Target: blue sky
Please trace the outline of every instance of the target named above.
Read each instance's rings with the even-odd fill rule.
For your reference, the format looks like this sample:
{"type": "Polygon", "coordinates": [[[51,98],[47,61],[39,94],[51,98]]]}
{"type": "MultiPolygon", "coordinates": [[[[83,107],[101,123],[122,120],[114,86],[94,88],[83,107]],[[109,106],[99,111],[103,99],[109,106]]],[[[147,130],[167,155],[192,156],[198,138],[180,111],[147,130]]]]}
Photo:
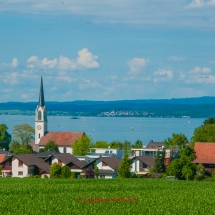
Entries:
{"type": "Polygon", "coordinates": [[[25,102],[30,101],[38,101],[40,78],[43,74],[45,97],[45,101],[103,100],[154,99],[183,98],[188,97],[215,96],[215,0],[117,0],[69,0],[42,0],[33,1],[23,0],[7,0],[0,3],[0,102],[15,101],[25,102]]]}

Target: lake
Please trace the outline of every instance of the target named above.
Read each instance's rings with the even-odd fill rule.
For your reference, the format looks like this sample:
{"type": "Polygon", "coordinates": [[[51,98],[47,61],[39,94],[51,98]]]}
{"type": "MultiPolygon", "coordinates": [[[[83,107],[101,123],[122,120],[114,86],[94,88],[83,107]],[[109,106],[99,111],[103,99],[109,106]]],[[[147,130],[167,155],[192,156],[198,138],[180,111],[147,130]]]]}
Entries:
{"type": "MultiPolygon", "coordinates": [[[[126,140],[134,143],[138,139],[142,141],[144,145],[147,145],[151,140],[160,142],[169,137],[171,137],[172,133],[182,133],[186,135],[189,140],[192,136],[195,128],[201,126],[205,119],[201,118],[136,118],[132,117],[130,118],[108,117],[80,117],[80,119],[71,119],[71,117],[65,116],[48,116],[48,131],[84,131],[88,135],[90,135],[94,142],[99,140],[103,140],[109,142],[116,140],[123,142],[126,140]]],[[[23,123],[27,123],[34,127],[35,120],[35,116],[13,115],[0,115],[0,124],[5,123],[8,127],[8,132],[11,133],[14,125],[22,124],[23,123]]]]}

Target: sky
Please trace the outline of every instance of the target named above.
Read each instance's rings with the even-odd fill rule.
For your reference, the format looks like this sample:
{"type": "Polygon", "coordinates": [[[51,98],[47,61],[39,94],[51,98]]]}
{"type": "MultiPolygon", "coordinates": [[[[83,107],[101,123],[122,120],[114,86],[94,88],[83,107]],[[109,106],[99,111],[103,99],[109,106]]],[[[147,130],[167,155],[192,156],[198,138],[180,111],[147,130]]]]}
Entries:
{"type": "Polygon", "coordinates": [[[101,101],[118,100],[185,98],[207,96],[215,96],[215,0],[101,0],[31,0],[9,0],[0,2],[0,102],[17,101],[21,102],[38,101],[41,74],[43,77],[45,101],[64,101],[87,100],[101,101]]]}

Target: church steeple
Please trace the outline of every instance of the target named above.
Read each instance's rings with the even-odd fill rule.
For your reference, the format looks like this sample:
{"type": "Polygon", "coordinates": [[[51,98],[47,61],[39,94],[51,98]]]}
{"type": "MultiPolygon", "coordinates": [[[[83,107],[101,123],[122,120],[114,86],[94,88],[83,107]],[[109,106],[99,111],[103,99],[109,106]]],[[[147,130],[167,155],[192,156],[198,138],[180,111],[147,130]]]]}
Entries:
{"type": "Polygon", "coordinates": [[[39,102],[36,108],[35,113],[35,144],[39,144],[40,140],[47,132],[47,112],[45,103],[44,99],[43,82],[42,75],[41,78],[40,89],[39,98],[39,102]]]}
{"type": "Polygon", "coordinates": [[[45,105],[44,98],[43,84],[42,74],[41,76],[41,80],[40,89],[39,100],[39,104],[38,105],[43,107],[45,105]]]}

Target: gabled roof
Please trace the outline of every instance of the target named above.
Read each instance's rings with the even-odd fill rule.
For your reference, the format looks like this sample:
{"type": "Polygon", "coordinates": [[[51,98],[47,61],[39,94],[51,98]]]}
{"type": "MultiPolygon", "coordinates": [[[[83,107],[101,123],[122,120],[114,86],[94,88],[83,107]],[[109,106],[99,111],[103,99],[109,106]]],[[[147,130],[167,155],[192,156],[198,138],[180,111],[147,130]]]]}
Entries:
{"type": "Polygon", "coordinates": [[[156,149],[163,146],[163,142],[155,142],[151,141],[151,143],[150,141],[146,147],[147,148],[156,148],[156,149]]]}
{"type": "Polygon", "coordinates": [[[193,161],[193,163],[211,164],[215,164],[215,142],[196,142],[194,148],[195,153],[196,157],[193,161]]]}
{"type": "Polygon", "coordinates": [[[7,161],[12,160],[13,156],[14,157],[23,162],[25,165],[30,166],[34,166],[34,165],[41,169],[42,170],[48,173],[49,173],[50,165],[41,160],[42,159],[37,158],[35,154],[16,154],[7,159],[2,162],[1,164],[5,164],[7,161]]]}
{"type": "Polygon", "coordinates": [[[37,152],[36,157],[45,159],[49,157],[54,154],[58,154],[61,152],[51,151],[47,151],[39,153],[38,154],[37,152]]]}
{"type": "Polygon", "coordinates": [[[72,144],[80,138],[84,136],[86,134],[83,132],[47,132],[41,139],[39,145],[41,146],[45,146],[50,140],[54,141],[56,145],[61,146],[72,146],[72,144]]]}
{"type": "Polygon", "coordinates": [[[120,164],[121,160],[119,158],[115,157],[98,157],[100,158],[96,158],[100,160],[110,167],[115,170],[117,170],[120,164]]]}
{"type": "Polygon", "coordinates": [[[135,159],[135,158],[142,162],[143,163],[144,163],[148,166],[150,167],[154,165],[155,158],[154,158],[151,156],[138,156],[131,159],[135,159]]]}
{"type": "Polygon", "coordinates": [[[12,153],[3,149],[0,149],[0,154],[6,154],[9,158],[9,156],[14,155],[12,153]]]}
{"type": "Polygon", "coordinates": [[[6,154],[0,154],[0,163],[3,162],[6,156],[6,154]]]}
{"type": "Polygon", "coordinates": [[[57,154],[54,154],[48,158],[44,160],[47,161],[53,157],[57,158],[58,159],[64,163],[66,165],[73,164],[79,168],[82,168],[88,163],[84,161],[81,161],[78,159],[73,155],[69,153],[61,153],[57,154]]]}

